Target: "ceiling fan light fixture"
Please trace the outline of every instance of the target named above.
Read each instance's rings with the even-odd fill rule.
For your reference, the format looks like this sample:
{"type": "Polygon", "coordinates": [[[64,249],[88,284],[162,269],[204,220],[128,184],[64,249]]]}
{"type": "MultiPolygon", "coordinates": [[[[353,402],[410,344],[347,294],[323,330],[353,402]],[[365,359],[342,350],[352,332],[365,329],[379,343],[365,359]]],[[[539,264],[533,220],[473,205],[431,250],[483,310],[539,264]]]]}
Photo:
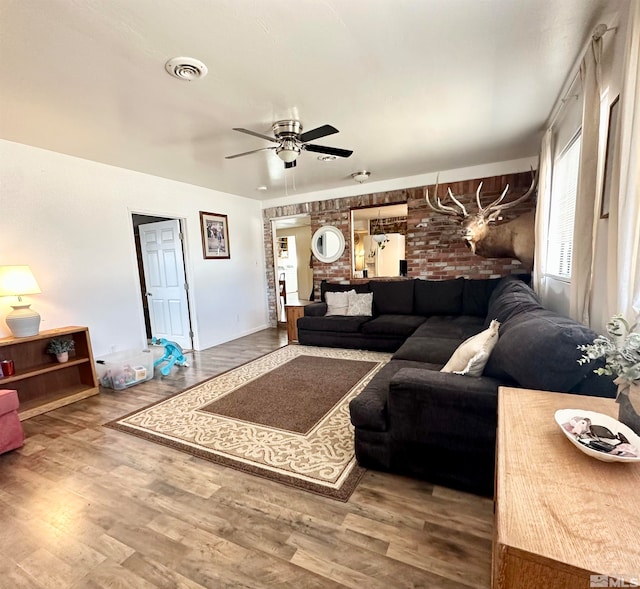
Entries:
{"type": "Polygon", "coordinates": [[[365,182],[369,177],[372,174],[368,171],[364,170],[351,174],[351,176],[356,182],[361,183],[365,182]]]}
{"type": "Polygon", "coordinates": [[[281,160],[286,163],[290,163],[296,160],[300,153],[300,149],[296,143],[296,142],[290,139],[285,139],[276,149],[276,153],[281,160]]]}

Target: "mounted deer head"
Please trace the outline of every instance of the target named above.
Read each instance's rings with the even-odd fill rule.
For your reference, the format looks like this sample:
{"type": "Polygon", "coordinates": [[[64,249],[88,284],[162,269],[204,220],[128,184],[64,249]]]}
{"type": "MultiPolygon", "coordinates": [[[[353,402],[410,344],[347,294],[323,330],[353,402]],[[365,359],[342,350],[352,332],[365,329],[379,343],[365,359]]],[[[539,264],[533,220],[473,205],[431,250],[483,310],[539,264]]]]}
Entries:
{"type": "Polygon", "coordinates": [[[483,183],[480,183],[476,192],[477,212],[470,214],[449,187],[448,194],[456,207],[443,204],[437,195],[438,183],[435,188],[435,203],[431,202],[428,189],[424,190],[428,206],[438,213],[454,217],[462,223],[464,240],[473,253],[485,257],[498,258],[507,257],[520,260],[529,269],[533,268],[534,242],[534,213],[528,213],[509,222],[496,226],[490,225],[499,218],[502,211],[509,209],[526,200],[533,192],[537,184],[537,175],[532,171],[532,181],[530,187],[523,195],[508,203],[502,203],[509,190],[508,183],[501,195],[486,207],[482,206],[480,195],[483,183]]]}

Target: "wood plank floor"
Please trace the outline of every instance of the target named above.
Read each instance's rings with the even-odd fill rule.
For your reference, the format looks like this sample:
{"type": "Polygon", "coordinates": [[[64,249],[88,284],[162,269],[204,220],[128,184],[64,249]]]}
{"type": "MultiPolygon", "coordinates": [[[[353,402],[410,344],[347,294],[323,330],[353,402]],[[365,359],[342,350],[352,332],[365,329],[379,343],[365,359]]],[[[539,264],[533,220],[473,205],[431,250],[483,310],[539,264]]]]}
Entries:
{"type": "Polygon", "coordinates": [[[270,329],[189,356],[192,365],[120,392],[110,391],[22,422],[28,437],[24,448],[0,456],[0,589],[135,588],[352,588],[385,589],[396,588],[457,589],[489,587],[492,525],[492,501],[415,480],[369,470],[348,502],[341,503],[210,463],[136,437],[102,427],[105,423],[286,344],[286,330],[270,329]]]}

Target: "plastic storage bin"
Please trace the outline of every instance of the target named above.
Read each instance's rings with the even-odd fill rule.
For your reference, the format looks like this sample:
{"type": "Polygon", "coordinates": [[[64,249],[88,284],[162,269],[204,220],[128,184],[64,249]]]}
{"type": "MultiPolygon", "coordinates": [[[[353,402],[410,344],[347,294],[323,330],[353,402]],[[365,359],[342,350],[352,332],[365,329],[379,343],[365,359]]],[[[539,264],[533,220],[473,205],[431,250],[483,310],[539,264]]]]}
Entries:
{"type": "Polygon", "coordinates": [[[96,359],[96,365],[99,381],[102,386],[116,390],[121,390],[151,379],[154,375],[154,356],[150,350],[131,350],[116,352],[96,359]]]}

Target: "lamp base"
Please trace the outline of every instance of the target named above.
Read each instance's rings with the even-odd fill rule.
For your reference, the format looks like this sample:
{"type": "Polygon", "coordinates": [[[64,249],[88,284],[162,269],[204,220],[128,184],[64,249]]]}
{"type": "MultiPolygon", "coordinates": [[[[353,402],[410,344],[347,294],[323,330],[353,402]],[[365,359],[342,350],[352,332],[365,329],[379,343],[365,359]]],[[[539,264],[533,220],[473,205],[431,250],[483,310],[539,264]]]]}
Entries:
{"type": "Polygon", "coordinates": [[[7,315],[5,319],[7,325],[11,331],[14,337],[24,337],[38,335],[41,317],[38,313],[30,308],[30,304],[22,305],[11,305],[14,310],[7,315]]]}

